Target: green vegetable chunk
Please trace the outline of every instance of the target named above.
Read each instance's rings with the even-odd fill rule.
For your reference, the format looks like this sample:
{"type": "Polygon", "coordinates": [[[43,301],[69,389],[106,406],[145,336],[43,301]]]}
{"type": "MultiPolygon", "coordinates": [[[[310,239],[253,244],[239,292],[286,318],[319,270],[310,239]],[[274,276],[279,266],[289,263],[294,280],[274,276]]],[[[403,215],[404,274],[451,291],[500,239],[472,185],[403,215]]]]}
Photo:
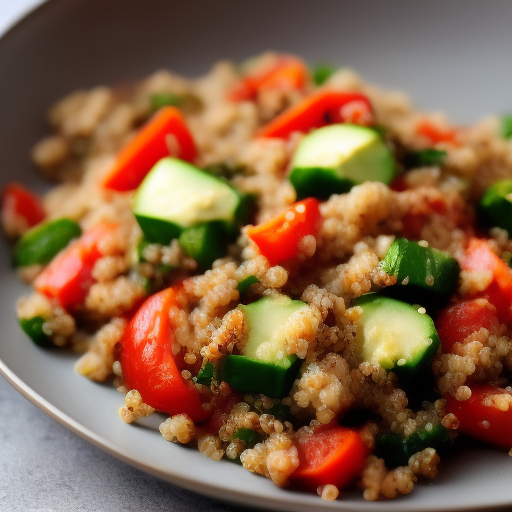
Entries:
{"type": "Polygon", "coordinates": [[[222,359],[219,369],[219,379],[226,381],[232,388],[247,392],[261,393],[272,398],[282,398],[287,395],[290,389],[302,361],[294,355],[286,355],[285,328],[286,323],[291,315],[308,305],[283,295],[264,297],[249,305],[239,305],[249,329],[249,333],[244,348],[243,355],[229,355],[222,359]]]}
{"type": "Polygon", "coordinates": [[[46,222],[31,229],[18,241],[14,249],[13,262],[16,267],[20,267],[38,264],[48,264],[58,252],[68,245],[71,240],[80,236],[82,232],[80,226],[75,222],[69,219],[63,218],[46,222]]]}
{"type": "Polygon", "coordinates": [[[237,289],[241,295],[242,294],[245,293],[251,285],[256,283],[260,280],[254,275],[250,275],[240,281],[237,286],[237,289]]]}
{"type": "Polygon", "coordinates": [[[381,264],[382,269],[388,274],[397,278],[397,284],[387,290],[411,302],[431,306],[435,300],[439,306],[450,297],[456,286],[460,271],[459,263],[447,253],[406,239],[397,239],[392,244],[381,264]]]}
{"type": "Polygon", "coordinates": [[[22,329],[31,339],[35,344],[41,347],[49,347],[53,346],[53,344],[49,337],[44,333],[43,328],[44,323],[48,320],[40,316],[36,316],[32,318],[20,318],[19,323],[22,329]]]}
{"type": "Polygon", "coordinates": [[[150,101],[152,110],[156,111],[165,106],[173,106],[180,107],[183,103],[183,97],[172,93],[162,92],[164,93],[156,93],[150,96],[150,101]]]}
{"type": "Polygon", "coordinates": [[[239,439],[245,442],[246,446],[252,447],[263,440],[263,436],[254,430],[243,427],[240,427],[233,435],[233,439],[239,439]]]}
{"type": "Polygon", "coordinates": [[[512,115],[506,115],[501,118],[501,124],[500,129],[501,137],[505,139],[509,139],[512,138],[512,115]]]}
{"type": "Polygon", "coordinates": [[[235,233],[239,217],[245,211],[240,206],[242,202],[240,194],[225,182],[179,159],[167,157],[160,160],[152,169],[140,185],[134,198],[133,211],[147,241],[166,245],[174,238],[178,238],[182,232],[189,228],[215,221],[222,223],[227,233],[235,233]]]}
{"type": "Polygon", "coordinates": [[[373,129],[361,126],[348,124],[334,124],[313,131],[304,137],[297,148],[292,163],[292,170],[289,178],[297,193],[298,199],[314,196],[320,199],[327,199],[331,194],[347,192],[352,186],[368,181],[378,181],[389,184],[396,174],[396,164],[392,154],[379,134],[373,129]]]}
{"type": "Polygon", "coordinates": [[[226,248],[227,242],[225,229],[221,222],[211,222],[194,226],[187,229],[182,232],[179,237],[179,243],[182,249],[192,258],[196,260],[201,270],[205,270],[211,267],[212,263],[217,259],[222,257],[226,252],[226,248]]]}
{"type": "Polygon", "coordinates": [[[336,69],[329,65],[325,64],[317,65],[313,70],[313,78],[315,85],[319,86],[326,82],[332,75],[336,69]]]}
{"type": "Polygon", "coordinates": [[[506,230],[511,237],[512,235],[512,180],[506,180],[494,184],[486,190],[480,202],[480,215],[483,221],[490,227],[498,227],[506,230]]]}
{"type": "Polygon", "coordinates": [[[405,437],[398,434],[392,433],[380,434],[376,439],[376,455],[384,459],[388,468],[392,468],[400,466],[407,466],[409,458],[416,453],[428,448],[434,448],[439,455],[445,452],[451,447],[451,440],[447,429],[440,424],[434,424],[428,429],[424,427],[415,433],[405,437]]]}
{"type": "Polygon", "coordinates": [[[438,349],[440,343],[438,335],[431,317],[425,313],[425,309],[416,307],[404,302],[375,293],[371,293],[358,298],[354,304],[362,308],[362,314],[356,323],[357,328],[356,343],[358,350],[364,361],[379,365],[386,370],[391,370],[400,378],[410,378],[428,368],[438,349]]]}
{"type": "Polygon", "coordinates": [[[199,384],[210,386],[211,382],[215,377],[216,372],[215,367],[212,362],[207,362],[200,370],[196,376],[195,381],[199,384]]]}
{"type": "Polygon", "coordinates": [[[422,150],[409,152],[404,156],[404,164],[407,169],[411,169],[420,167],[437,166],[442,166],[447,155],[447,151],[432,148],[422,150]]]}

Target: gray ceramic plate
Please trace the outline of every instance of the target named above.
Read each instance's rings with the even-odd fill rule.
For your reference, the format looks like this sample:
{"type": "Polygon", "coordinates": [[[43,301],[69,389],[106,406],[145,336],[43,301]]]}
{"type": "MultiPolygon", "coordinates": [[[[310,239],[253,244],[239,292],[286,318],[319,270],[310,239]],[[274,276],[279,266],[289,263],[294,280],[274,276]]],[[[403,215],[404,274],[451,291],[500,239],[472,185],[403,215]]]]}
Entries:
{"type": "MultiPolygon", "coordinates": [[[[45,129],[44,111],[53,101],[74,88],[116,83],[141,77],[162,66],[189,74],[203,73],[212,62],[221,58],[241,59],[269,48],[301,54],[310,62],[325,61],[353,66],[369,79],[389,87],[406,89],[422,108],[444,110],[457,122],[468,122],[491,112],[512,111],[510,59],[512,3],[501,1],[486,3],[466,0],[413,3],[409,1],[369,2],[265,0],[249,3],[235,0],[214,2],[149,0],[143,3],[137,0],[52,0],[30,14],[0,40],[0,185],[13,178],[42,191],[47,186],[38,180],[27,160],[29,149],[45,129]]],[[[512,504],[512,459],[505,453],[477,447],[444,463],[434,483],[418,485],[410,496],[391,502],[367,503],[356,491],[335,502],[324,502],[316,497],[278,489],[268,481],[227,462],[211,462],[198,453],[163,441],[151,422],[143,426],[127,426],[118,419],[117,410],[123,398],[110,387],[94,384],[73,373],[74,357],[65,353],[39,350],[20,333],[15,320],[13,303],[25,291],[10,269],[8,247],[0,241],[0,370],[15,387],[49,414],[87,440],[128,463],[181,486],[222,499],[282,510],[408,511],[463,510],[512,504]]],[[[41,2],[27,0],[27,5],[41,2]]]]}

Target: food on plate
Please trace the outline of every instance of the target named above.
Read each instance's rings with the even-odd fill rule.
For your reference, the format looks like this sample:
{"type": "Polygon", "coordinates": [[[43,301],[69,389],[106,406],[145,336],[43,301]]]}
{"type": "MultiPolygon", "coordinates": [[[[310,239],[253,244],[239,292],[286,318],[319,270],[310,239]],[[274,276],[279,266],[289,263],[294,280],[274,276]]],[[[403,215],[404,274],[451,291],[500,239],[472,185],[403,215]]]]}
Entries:
{"type": "Polygon", "coordinates": [[[34,289],[16,305],[20,326],[39,348],[66,347],[83,352],[76,364],[77,373],[100,383],[110,379],[122,394],[120,416],[127,424],[161,413],[160,433],[167,441],[192,445],[211,459],[237,462],[250,471],[270,478],[276,485],[315,493],[331,501],[346,487],[358,485],[367,500],[387,499],[410,493],[418,480],[435,478],[441,458],[449,457],[461,437],[468,436],[503,450],[512,450],[512,240],[512,148],[505,122],[493,117],[467,127],[451,126],[443,116],[416,111],[404,95],[367,84],[351,70],[323,65],[312,71],[299,57],[269,52],[238,65],[220,61],[202,78],[188,79],[162,70],[137,83],[75,91],[52,107],[48,116],[54,132],[36,145],[31,158],[46,178],[61,182],[42,197],[15,182],[2,191],[1,224],[12,243],[15,272],[34,289]]]}

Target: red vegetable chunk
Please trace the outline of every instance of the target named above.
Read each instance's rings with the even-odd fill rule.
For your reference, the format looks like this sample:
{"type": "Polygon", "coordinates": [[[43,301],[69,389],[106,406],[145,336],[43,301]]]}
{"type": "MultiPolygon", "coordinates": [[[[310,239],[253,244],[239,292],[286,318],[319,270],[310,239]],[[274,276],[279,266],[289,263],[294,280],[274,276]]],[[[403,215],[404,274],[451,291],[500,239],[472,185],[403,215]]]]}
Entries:
{"type": "Polygon", "coordinates": [[[508,449],[512,448],[512,403],[508,400],[509,406],[506,405],[507,400],[500,400],[500,396],[512,395],[508,390],[488,385],[471,386],[472,396],[468,401],[459,401],[454,397],[450,395],[445,396],[446,402],[445,411],[454,414],[458,420],[459,424],[458,430],[469,436],[495,446],[508,449]],[[493,405],[497,400],[501,402],[499,409],[493,405]]]}
{"type": "Polygon", "coordinates": [[[465,301],[449,307],[440,312],[435,324],[441,343],[444,352],[451,352],[455,343],[463,343],[466,338],[473,333],[478,331],[483,328],[491,330],[497,322],[496,313],[496,309],[487,299],[481,298],[465,301]]]}
{"type": "Polygon", "coordinates": [[[319,486],[331,484],[341,488],[345,487],[361,474],[364,468],[367,455],[369,454],[369,450],[356,431],[340,426],[333,427],[327,426],[315,429],[313,433],[303,436],[296,444],[299,455],[299,466],[289,479],[296,485],[307,490],[315,491],[319,486]]]}
{"type": "Polygon", "coordinates": [[[120,359],[125,385],[128,389],[137,389],[145,403],[160,411],[173,415],[183,413],[188,415],[194,422],[206,421],[212,413],[203,409],[201,396],[192,382],[184,379],[181,374],[184,365],[182,356],[173,354],[172,345],[174,340],[173,329],[169,315],[170,308],[178,305],[177,299],[178,287],[172,287],[155,294],[146,300],[133,317],[124,334],[121,344],[120,359]]]}
{"type": "Polygon", "coordinates": [[[171,106],[167,106],[160,109],[153,117],[141,130],[132,141],[123,148],[118,155],[115,165],[102,184],[104,188],[119,191],[126,191],[136,189],[151,169],[160,159],[170,155],[192,163],[196,156],[195,144],[179,110],[171,106]]]}
{"type": "Polygon", "coordinates": [[[38,224],[45,219],[46,215],[41,198],[36,194],[18,183],[12,182],[6,185],[2,192],[1,209],[1,216],[2,224],[7,233],[14,235],[20,234],[16,228],[20,223],[24,225],[19,228],[28,229],[38,224]]]}
{"type": "Polygon", "coordinates": [[[319,200],[312,198],[308,198],[294,204],[284,213],[272,218],[266,222],[257,226],[248,229],[247,234],[256,244],[259,248],[261,253],[268,259],[271,265],[275,265],[283,261],[293,258],[298,254],[299,248],[299,244],[303,237],[307,235],[315,235],[319,228],[321,217],[319,207],[319,200]]]}
{"type": "Polygon", "coordinates": [[[103,222],[98,224],[85,233],[77,240],[58,254],[34,281],[34,288],[39,292],[47,297],[57,299],[64,309],[69,310],[83,303],[91,286],[95,281],[92,275],[92,271],[95,264],[102,256],[99,246],[102,239],[111,235],[118,229],[118,225],[110,222],[103,222]]]}
{"type": "Polygon", "coordinates": [[[295,131],[306,133],[315,128],[319,128],[328,124],[348,122],[369,125],[373,122],[372,106],[367,97],[359,93],[330,91],[326,90],[310,95],[278,116],[271,121],[259,131],[258,137],[287,139],[295,131]]]}

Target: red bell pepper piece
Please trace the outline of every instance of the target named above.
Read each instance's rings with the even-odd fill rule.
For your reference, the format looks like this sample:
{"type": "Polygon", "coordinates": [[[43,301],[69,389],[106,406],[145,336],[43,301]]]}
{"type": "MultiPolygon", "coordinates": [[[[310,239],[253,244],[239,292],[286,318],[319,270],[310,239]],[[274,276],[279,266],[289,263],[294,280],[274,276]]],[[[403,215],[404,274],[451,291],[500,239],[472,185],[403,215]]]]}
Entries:
{"type": "Polygon", "coordinates": [[[444,352],[451,352],[455,343],[463,343],[466,338],[473,333],[478,331],[483,328],[490,330],[497,321],[496,314],[496,309],[487,299],[481,298],[460,302],[441,311],[435,322],[437,332],[444,352]]]}
{"type": "Polygon", "coordinates": [[[308,198],[293,205],[283,213],[261,224],[248,229],[247,234],[258,246],[262,255],[266,257],[272,266],[281,262],[295,257],[298,253],[298,244],[305,235],[315,235],[319,228],[321,217],[318,199],[308,198]]]}
{"type": "Polygon", "coordinates": [[[91,273],[97,260],[102,257],[99,247],[100,240],[112,234],[118,229],[118,225],[110,222],[101,222],[86,232],[77,240],[57,255],[37,277],[34,282],[34,288],[39,292],[47,297],[57,299],[63,308],[69,310],[79,305],[84,301],[89,289],[95,281],[91,273]]]}
{"type": "Polygon", "coordinates": [[[319,486],[331,484],[343,489],[362,473],[369,451],[359,434],[354,430],[339,426],[328,426],[317,428],[312,432],[299,439],[296,444],[299,457],[299,466],[290,477],[290,482],[307,490],[316,491],[319,486]]]}
{"type": "Polygon", "coordinates": [[[490,270],[492,273],[492,280],[488,287],[477,295],[477,296],[486,298],[490,303],[496,307],[498,319],[504,323],[508,323],[512,322],[512,272],[505,262],[498,257],[492,250],[487,241],[481,239],[473,238],[470,241],[466,251],[466,255],[461,266],[463,270],[473,271],[484,270],[490,270]]]}
{"type": "Polygon", "coordinates": [[[136,189],[150,170],[160,159],[170,155],[191,162],[196,158],[195,144],[191,135],[179,110],[172,106],[166,106],[161,108],[141,130],[132,141],[119,152],[115,165],[102,184],[104,188],[119,191],[126,191],[136,189]]]}
{"type": "Polygon", "coordinates": [[[173,287],[162,291],[148,298],[133,317],[124,333],[119,353],[125,387],[138,390],[144,402],[156,409],[171,415],[185,413],[195,422],[207,420],[213,412],[203,409],[201,395],[192,382],[184,379],[181,374],[183,358],[172,353],[172,345],[174,340],[173,329],[169,315],[170,307],[178,305],[177,296],[179,288],[173,287]]]}
{"type": "Polygon", "coordinates": [[[36,194],[18,183],[12,182],[6,185],[2,191],[1,210],[1,217],[3,226],[9,226],[9,224],[14,223],[21,218],[27,229],[36,225],[45,219],[46,215],[41,198],[36,194]]]}
{"type": "Polygon", "coordinates": [[[278,58],[276,63],[268,69],[248,75],[241,80],[233,89],[229,94],[228,98],[233,101],[247,101],[254,100],[257,96],[259,92],[270,89],[275,89],[284,91],[301,90],[307,81],[309,75],[308,70],[303,62],[295,57],[287,55],[283,55],[278,58]]]}
{"type": "Polygon", "coordinates": [[[435,145],[439,143],[447,143],[455,145],[459,145],[458,134],[457,130],[453,128],[443,129],[426,119],[422,119],[416,126],[416,132],[428,139],[431,143],[435,145]]]}
{"type": "Polygon", "coordinates": [[[317,128],[333,123],[364,121],[363,125],[371,124],[373,120],[372,107],[367,97],[362,94],[353,92],[341,92],[325,90],[316,93],[307,97],[272,120],[258,132],[258,136],[268,138],[280,138],[285,139],[292,133],[297,131],[306,133],[312,129],[317,128]]]}
{"type": "Polygon", "coordinates": [[[463,401],[459,401],[454,397],[450,395],[445,396],[446,402],[445,411],[455,415],[459,423],[458,430],[464,434],[492,445],[508,449],[512,448],[512,404],[505,410],[499,409],[492,405],[492,395],[499,395],[512,394],[504,389],[488,385],[471,386],[472,395],[470,399],[463,401]]]}

